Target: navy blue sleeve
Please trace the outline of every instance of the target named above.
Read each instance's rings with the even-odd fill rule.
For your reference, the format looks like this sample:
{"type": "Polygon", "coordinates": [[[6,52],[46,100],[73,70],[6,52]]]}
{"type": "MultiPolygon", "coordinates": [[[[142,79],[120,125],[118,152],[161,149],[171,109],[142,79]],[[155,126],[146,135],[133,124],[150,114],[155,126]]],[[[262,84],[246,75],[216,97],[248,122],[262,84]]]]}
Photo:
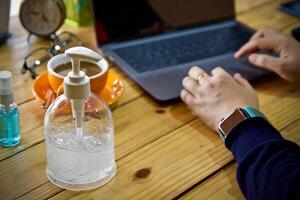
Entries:
{"type": "Polygon", "coordinates": [[[285,199],[289,200],[296,199],[300,200],[300,147],[294,143],[284,139],[277,130],[270,125],[265,119],[258,117],[255,118],[247,119],[236,126],[229,134],[225,142],[226,147],[232,152],[235,159],[238,164],[237,174],[237,178],[240,188],[244,195],[249,200],[285,199]]]}

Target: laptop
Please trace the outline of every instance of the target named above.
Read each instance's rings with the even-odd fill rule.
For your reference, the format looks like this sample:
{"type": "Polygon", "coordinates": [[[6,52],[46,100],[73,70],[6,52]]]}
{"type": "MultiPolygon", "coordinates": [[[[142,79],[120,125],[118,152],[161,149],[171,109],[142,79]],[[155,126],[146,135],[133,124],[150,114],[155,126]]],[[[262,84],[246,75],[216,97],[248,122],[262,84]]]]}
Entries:
{"type": "Polygon", "coordinates": [[[243,44],[249,40],[254,31],[239,22],[235,20],[234,4],[234,0],[124,0],[120,1],[116,0],[93,0],[93,5],[95,20],[95,28],[98,45],[111,61],[113,62],[151,96],[158,101],[167,101],[179,98],[182,87],[182,80],[192,66],[200,66],[209,73],[214,68],[221,65],[225,70],[231,74],[238,72],[249,80],[259,77],[270,72],[253,66],[244,58],[240,60],[236,60],[233,55],[243,44]]]}

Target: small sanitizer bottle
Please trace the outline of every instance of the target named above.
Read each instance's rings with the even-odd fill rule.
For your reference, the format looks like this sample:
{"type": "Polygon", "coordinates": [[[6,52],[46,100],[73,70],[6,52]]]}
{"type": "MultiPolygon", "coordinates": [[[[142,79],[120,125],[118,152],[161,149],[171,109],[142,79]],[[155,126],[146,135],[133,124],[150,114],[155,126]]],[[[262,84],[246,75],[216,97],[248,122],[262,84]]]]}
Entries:
{"type": "Polygon", "coordinates": [[[20,142],[20,138],[19,115],[19,111],[17,106],[14,102],[14,98],[12,84],[12,73],[8,71],[0,71],[0,146],[3,146],[8,147],[13,146],[19,143],[20,142]]]}

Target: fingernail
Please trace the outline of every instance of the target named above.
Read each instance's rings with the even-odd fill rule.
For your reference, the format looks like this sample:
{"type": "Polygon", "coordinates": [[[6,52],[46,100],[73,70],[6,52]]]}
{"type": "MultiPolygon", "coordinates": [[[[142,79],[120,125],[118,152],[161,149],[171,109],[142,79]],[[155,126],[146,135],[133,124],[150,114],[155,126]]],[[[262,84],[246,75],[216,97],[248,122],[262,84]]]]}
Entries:
{"type": "Polygon", "coordinates": [[[249,59],[251,62],[255,62],[257,58],[257,57],[255,54],[251,54],[249,57],[249,59]]]}
{"type": "Polygon", "coordinates": [[[241,78],[241,75],[239,73],[235,73],[237,74],[234,74],[234,78],[241,78]]]}

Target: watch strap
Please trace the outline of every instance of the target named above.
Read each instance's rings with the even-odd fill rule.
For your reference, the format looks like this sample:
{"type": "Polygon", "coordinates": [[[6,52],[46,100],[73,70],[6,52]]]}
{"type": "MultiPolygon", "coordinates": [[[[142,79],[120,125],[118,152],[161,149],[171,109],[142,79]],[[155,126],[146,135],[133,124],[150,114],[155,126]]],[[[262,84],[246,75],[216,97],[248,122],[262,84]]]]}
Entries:
{"type": "Polygon", "coordinates": [[[220,122],[218,130],[218,134],[224,142],[227,136],[233,128],[237,126],[238,124],[247,119],[255,117],[260,117],[266,119],[266,118],[263,113],[252,107],[245,107],[241,108],[238,108],[230,115],[226,118],[220,122]]]}
{"type": "Polygon", "coordinates": [[[265,119],[267,119],[263,113],[252,107],[244,107],[242,108],[241,108],[243,112],[247,117],[248,118],[257,117],[261,117],[265,119]]]}

